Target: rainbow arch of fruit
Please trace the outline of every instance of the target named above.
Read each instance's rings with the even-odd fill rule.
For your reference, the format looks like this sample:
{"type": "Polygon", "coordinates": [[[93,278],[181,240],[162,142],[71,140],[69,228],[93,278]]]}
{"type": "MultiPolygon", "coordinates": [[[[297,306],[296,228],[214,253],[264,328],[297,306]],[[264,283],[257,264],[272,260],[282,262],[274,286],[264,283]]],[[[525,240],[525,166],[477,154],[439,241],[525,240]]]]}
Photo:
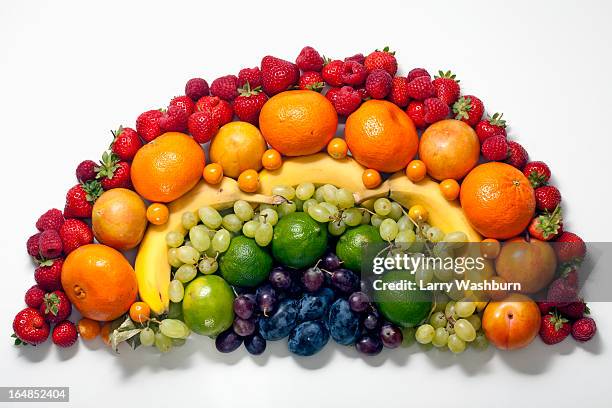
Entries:
{"type": "MultiPolygon", "coordinates": [[[[423,67],[399,76],[395,55],[388,48],[335,60],[321,57],[312,47],[304,47],[294,63],[270,56],[263,57],[261,65],[215,79],[210,85],[200,77],[187,81],[184,95],[173,98],[166,110],[149,110],[137,117],[135,129],[120,126],[100,161],[85,160],[75,169],[78,183],[67,192],[64,211],[50,209],[36,221],[37,232],[27,240],[27,251],[36,264],[34,285],[24,294],[27,307],[18,313],[13,324],[15,343],[37,345],[49,339],[62,348],[72,346],[79,336],[88,341],[99,337],[114,348],[124,341],[132,346],[155,345],[162,353],[182,344],[192,331],[213,337],[219,352],[234,352],[242,343],[251,354],[262,354],[267,342],[287,337],[290,351],[301,356],[313,355],[331,339],[369,355],[415,342],[461,353],[469,344],[482,349],[490,342],[503,349],[526,347],[538,334],[546,344],[559,343],[571,334],[577,341],[589,341],[597,328],[578,292],[577,275],[587,247],[577,235],[563,230],[560,192],[550,183],[551,171],[544,162],[530,161],[523,146],[507,138],[507,125],[501,114],[486,115],[481,99],[463,93],[453,73],[440,71],[433,79],[423,67]],[[363,292],[358,274],[360,261],[351,252],[356,241],[376,241],[423,247],[454,243],[456,250],[466,241],[481,241],[479,252],[494,266],[490,278],[497,281],[518,280],[548,294],[536,304],[523,295],[501,291],[437,294],[428,302],[410,304],[411,313],[388,306],[363,292]],[[164,140],[173,149],[182,137],[192,142],[179,142],[204,158],[202,146],[208,144],[212,162],[168,169],[164,183],[183,184],[183,189],[168,199],[153,199],[135,172],[138,153],[164,140]],[[304,128],[289,136],[279,135],[275,115],[290,100],[293,108],[312,108],[311,99],[333,111],[333,133],[304,128]],[[500,193],[522,211],[509,221],[481,211],[479,197],[492,178],[501,173],[523,189],[520,198],[507,189],[500,193]],[[553,254],[528,276],[518,276],[502,259],[519,243],[553,254]],[[79,272],[76,258],[83,262],[97,257],[109,265],[95,283],[79,272]],[[372,117],[388,126],[376,135],[368,134],[362,123],[372,117]],[[134,270],[115,250],[123,251],[141,246],[134,270]],[[503,318],[518,312],[526,323],[512,329],[503,318]],[[113,299],[93,292],[112,287],[113,282],[123,283],[113,299]],[[344,138],[334,136],[338,117],[348,119],[344,138]],[[76,325],[70,321],[73,304],[83,316],[76,325]],[[199,170],[193,183],[178,169],[199,170]],[[203,287],[215,293],[211,299],[196,297],[203,287]],[[302,228],[299,242],[287,232],[302,228]],[[233,145],[220,135],[227,133],[238,141],[233,145]],[[296,243],[306,243],[300,252],[290,250],[296,243]],[[334,250],[327,241],[338,241],[334,250]]],[[[289,114],[282,121],[299,122],[289,114]]],[[[441,280],[438,275],[418,279],[441,280]]]]}

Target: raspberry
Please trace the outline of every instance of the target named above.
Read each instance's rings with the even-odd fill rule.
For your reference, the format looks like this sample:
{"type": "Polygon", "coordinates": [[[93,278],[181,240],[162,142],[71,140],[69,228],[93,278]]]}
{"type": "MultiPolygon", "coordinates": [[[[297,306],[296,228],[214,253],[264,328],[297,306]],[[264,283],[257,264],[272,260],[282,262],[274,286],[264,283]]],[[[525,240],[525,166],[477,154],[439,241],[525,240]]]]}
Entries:
{"type": "Polygon", "coordinates": [[[96,179],[96,174],[95,167],[98,165],[94,161],[90,160],[85,160],[78,165],[76,169],[76,177],[79,182],[83,183],[92,180],[96,179]]]}
{"type": "Polygon", "coordinates": [[[434,98],[429,98],[425,99],[424,104],[424,120],[429,124],[445,119],[450,113],[450,109],[447,104],[440,99],[436,97],[434,98]]]}
{"type": "Polygon", "coordinates": [[[215,79],[212,83],[210,87],[211,94],[227,101],[233,101],[238,95],[238,78],[233,75],[228,75],[215,79]]]}
{"type": "Polygon", "coordinates": [[[185,94],[194,102],[200,99],[201,97],[209,95],[209,86],[206,80],[199,78],[192,78],[186,83],[185,88],[185,94]]]}
{"type": "Polygon", "coordinates": [[[431,77],[427,70],[423,68],[414,68],[408,73],[407,78],[409,82],[410,82],[419,77],[423,77],[424,76],[430,79],[431,79],[431,77]]]}
{"type": "Polygon", "coordinates": [[[45,294],[45,291],[37,285],[33,285],[25,294],[25,303],[30,307],[35,308],[39,308],[43,302],[45,294]]]}
{"type": "Polygon", "coordinates": [[[347,57],[343,60],[346,61],[355,61],[363,65],[365,62],[365,56],[361,53],[359,53],[349,57],[347,57]]]}
{"type": "Polygon", "coordinates": [[[326,93],[326,97],[329,99],[339,115],[347,116],[356,110],[361,103],[362,99],[358,91],[349,86],[345,86],[341,88],[332,88],[326,93]]]}
{"type": "Polygon", "coordinates": [[[37,233],[28,238],[26,245],[28,254],[33,257],[36,258],[40,256],[40,248],[39,244],[40,238],[41,233],[37,233]]]}
{"type": "Polygon", "coordinates": [[[584,317],[579,319],[573,324],[571,329],[571,333],[575,340],[582,342],[585,342],[591,339],[596,334],[597,328],[595,321],[591,318],[587,317],[584,317]]]}
{"type": "Polygon", "coordinates": [[[46,230],[41,233],[39,239],[40,254],[45,258],[53,259],[58,257],[61,255],[63,248],[62,241],[58,232],[54,230],[46,230]]]}
{"type": "Polygon", "coordinates": [[[508,156],[508,144],[505,137],[501,135],[498,135],[487,138],[482,145],[481,150],[484,158],[490,161],[500,161],[505,160],[508,156]]]}
{"type": "Polygon", "coordinates": [[[323,59],[317,51],[313,47],[307,46],[302,49],[295,62],[299,69],[303,71],[321,71],[323,66],[323,59]]]}
{"type": "Polygon", "coordinates": [[[41,215],[36,223],[36,228],[40,231],[53,230],[58,231],[64,221],[64,218],[61,210],[53,208],[41,215]]]}
{"type": "Polygon", "coordinates": [[[410,97],[417,100],[424,100],[430,97],[435,97],[435,89],[432,84],[430,78],[426,76],[421,76],[416,78],[409,82],[407,89],[407,91],[410,97]]]}
{"type": "Polygon", "coordinates": [[[342,80],[345,84],[357,86],[363,84],[367,76],[367,72],[365,67],[361,64],[355,61],[351,60],[343,62],[341,73],[342,80]]]}
{"type": "Polygon", "coordinates": [[[386,71],[382,69],[375,69],[367,76],[366,83],[366,89],[372,98],[377,99],[384,99],[388,95],[391,90],[393,80],[390,74],[386,71]]]}
{"type": "Polygon", "coordinates": [[[238,87],[241,88],[248,82],[251,88],[254,89],[262,85],[262,75],[258,66],[253,68],[245,68],[241,69],[238,75],[238,87]]]}

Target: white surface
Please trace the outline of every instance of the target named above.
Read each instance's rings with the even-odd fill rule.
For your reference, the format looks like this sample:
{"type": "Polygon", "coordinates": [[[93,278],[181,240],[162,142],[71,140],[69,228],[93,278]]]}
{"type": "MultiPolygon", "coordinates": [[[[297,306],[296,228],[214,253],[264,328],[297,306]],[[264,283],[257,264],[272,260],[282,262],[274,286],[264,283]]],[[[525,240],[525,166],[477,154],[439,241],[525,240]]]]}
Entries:
{"type": "Polygon", "coordinates": [[[185,81],[194,76],[215,77],[256,65],[266,53],[293,60],[303,45],[311,44],[328,56],[341,57],[391,44],[405,73],[416,65],[430,70],[451,69],[457,73],[465,90],[482,98],[490,112],[503,111],[516,137],[534,157],[548,162],[563,193],[568,227],[589,240],[609,240],[610,156],[612,149],[609,121],[612,62],[610,56],[612,2],[515,1],[503,3],[446,1],[424,2],[380,1],[366,3],[311,0],[303,3],[285,2],[276,7],[250,2],[219,1],[179,5],[175,2],[71,2],[13,1],[0,5],[0,110],[2,118],[2,233],[0,237],[3,289],[0,299],[0,386],[50,385],[71,386],[71,406],[82,407],[148,402],[146,406],[177,406],[198,400],[201,406],[229,406],[272,407],[284,402],[296,407],[327,406],[439,406],[445,404],[504,407],[529,406],[610,406],[609,375],[612,359],[610,344],[612,305],[606,302],[591,305],[600,329],[596,340],[582,347],[570,339],[552,348],[536,340],[530,348],[508,354],[492,350],[455,357],[449,353],[394,350],[369,359],[357,358],[354,352],[329,345],[317,357],[303,360],[287,356],[286,344],[274,344],[263,357],[249,357],[243,349],[230,355],[219,355],[209,339],[191,339],[188,346],[161,357],[149,351],[129,352],[114,356],[99,344],[60,350],[49,345],[19,350],[9,345],[13,315],[23,307],[23,293],[33,282],[32,267],[25,253],[25,242],[38,215],[50,207],[62,207],[66,190],[74,184],[74,168],[81,159],[97,159],[110,141],[110,131],[120,124],[133,126],[136,116],[145,110],[165,106],[172,96],[181,94],[185,81]]]}

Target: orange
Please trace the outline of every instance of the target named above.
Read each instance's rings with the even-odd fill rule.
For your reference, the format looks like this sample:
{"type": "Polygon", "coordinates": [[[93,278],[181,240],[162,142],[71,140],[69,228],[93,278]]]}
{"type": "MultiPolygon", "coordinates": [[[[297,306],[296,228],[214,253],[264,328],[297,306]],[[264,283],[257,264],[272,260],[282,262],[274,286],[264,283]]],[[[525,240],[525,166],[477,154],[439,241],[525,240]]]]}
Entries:
{"type": "Polygon", "coordinates": [[[335,159],[342,159],[346,157],[348,152],[348,147],[345,141],[341,138],[334,138],[327,144],[327,151],[330,156],[335,159]]]}
{"type": "Polygon", "coordinates": [[[132,163],[131,172],[131,177],[135,190],[143,197],[150,201],[160,202],[164,203],[174,201],[192,189],[201,178],[205,162],[204,152],[201,146],[186,134],[175,132],[167,132],[139,149],[132,163]]]}
{"type": "Polygon", "coordinates": [[[461,180],[478,162],[480,151],[480,146],[478,137],[473,129],[461,120],[448,119],[434,123],[427,128],[422,135],[419,147],[419,158],[425,163],[429,175],[438,180],[451,179],[461,180]]]}
{"type": "Polygon", "coordinates": [[[113,330],[112,329],[112,322],[107,322],[103,324],[101,328],[100,335],[102,339],[105,344],[110,346],[110,336],[113,330]]]}
{"type": "Polygon", "coordinates": [[[263,167],[268,170],[276,170],[282,166],[282,159],[281,155],[277,150],[273,149],[267,149],[264,153],[261,159],[263,167]]]}
{"type": "Polygon", "coordinates": [[[456,180],[452,179],[447,179],[442,181],[439,185],[440,190],[442,194],[447,200],[452,201],[457,199],[459,195],[460,191],[460,185],[456,180]]]}
{"type": "Polygon", "coordinates": [[[222,166],[217,163],[211,163],[206,165],[204,169],[203,176],[205,181],[210,184],[214,185],[219,184],[222,180],[224,175],[222,166]]]}
{"type": "Polygon", "coordinates": [[[97,321],[86,318],[82,318],[77,324],[77,329],[81,338],[85,340],[92,340],[96,338],[100,333],[100,329],[101,331],[100,325],[97,321]]]}
{"type": "Polygon", "coordinates": [[[84,317],[99,321],[109,321],[117,318],[127,312],[129,308],[136,298],[138,290],[137,280],[133,268],[123,255],[113,248],[100,244],[89,244],[78,248],[69,254],[63,265],[61,277],[62,286],[68,298],[84,317]]]}
{"type": "Polygon", "coordinates": [[[416,129],[412,121],[407,114],[394,104],[390,102],[381,100],[368,100],[347,118],[345,129],[345,140],[354,158],[363,166],[385,172],[394,172],[406,167],[417,151],[418,145],[418,137],[416,129]]]}
{"type": "Polygon", "coordinates": [[[149,205],[146,212],[146,216],[149,222],[155,225],[161,225],[165,224],[168,220],[169,216],[169,210],[167,206],[163,204],[159,203],[154,203],[149,205]]]}
{"type": "Polygon", "coordinates": [[[510,238],[520,234],[528,225],[534,216],[535,206],[535,198],[534,191],[529,181],[521,171],[510,165],[498,162],[489,162],[475,167],[465,178],[461,187],[460,199],[463,210],[470,222],[478,232],[489,238],[504,239],[510,238]]]}
{"type": "Polygon", "coordinates": [[[150,315],[150,307],[144,302],[135,302],[130,306],[129,313],[131,320],[132,320],[138,323],[144,323],[149,319],[150,315]]]}
{"type": "Polygon", "coordinates": [[[426,166],[424,162],[420,160],[412,160],[406,168],[406,174],[409,179],[415,183],[423,180],[425,176],[427,171],[426,166]]]}
{"type": "Polygon", "coordinates": [[[240,189],[245,192],[252,193],[256,191],[259,187],[259,174],[255,170],[249,169],[241,173],[238,178],[238,184],[240,189]]]}
{"type": "Polygon", "coordinates": [[[338,118],[336,111],[330,101],[319,93],[309,90],[293,90],[280,93],[267,100],[260,113],[259,124],[262,133],[266,141],[275,149],[285,156],[300,156],[312,154],[321,151],[334,136],[337,128],[338,118]]]}
{"type": "Polygon", "coordinates": [[[362,176],[362,180],[365,187],[371,189],[378,187],[382,182],[382,179],[380,174],[377,170],[371,169],[367,169],[363,172],[362,176]]]}
{"type": "Polygon", "coordinates": [[[211,141],[209,153],[212,162],[220,164],[223,169],[224,176],[233,178],[237,178],[243,170],[252,169],[257,170],[261,169],[261,158],[267,147],[263,137],[257,127],[249,123],[237,121],[238,122],[231,122],[221,127],[219,131],[211,141]]]}

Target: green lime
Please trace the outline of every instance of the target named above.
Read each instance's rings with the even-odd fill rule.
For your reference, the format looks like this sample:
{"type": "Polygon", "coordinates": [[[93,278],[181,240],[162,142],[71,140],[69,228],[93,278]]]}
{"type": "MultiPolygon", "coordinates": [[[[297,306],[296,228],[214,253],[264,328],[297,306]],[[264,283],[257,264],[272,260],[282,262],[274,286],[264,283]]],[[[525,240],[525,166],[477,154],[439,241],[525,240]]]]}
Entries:
{"type": "Polygon", "coordinates": [[[316,262],[326,250],[328,237],[327,228],[313,219],[305,213],[301,212],[295,212],[284,216],[280,219],[274,228],[274,233],[272,243],[272,253],[275,259],[288,267],[299,268],[310,266],[316,262]]]}
{"type": "Polygon", "coordinates": [[[369,225],[361,225],[345,232],[339,239],[336,248],[336,254],[343,262],[343,266],[355,272],[360,273],[362,269],[363,251],[364,246],[371,244],[382,244],[384,243],[376,227],[369,225]]]}
{"type": "Polygon", "coordinates": [[[220,257],[219,264],[220,274],[229,284],[244,287],[255,287],[267,279],[272,266],[272,258],[267,251],[258,245],[255,240],[244,236],[237,236],[232,239],[229,247],[225,253],[220,257]]]}
{"type": "Polygon", "coordinates": [[[234,315],[233,306],[234,294],[231,288],[223,278],[215,275],[197,277],[186,286],[183,302],[183,313],[184,321],[191,330],[199,334],[213,337],[226,330],[232,326],[234,315]]]}
{"type": "Polygon", "coordinates": [[[411,288],[401,286],[408,282],[415,282],[414,274],[409,271],[389,271],[382,276],[379,283],[374,285],[374,298],[379,310],[384,317],[391,322],[401,327],[413,327],[419,324],[428,317],[432,307],[433,294],[429,291],[421,290],[416,287],[411,288]],[[384,286],[390,284],[396,287],[384,286]]]}

